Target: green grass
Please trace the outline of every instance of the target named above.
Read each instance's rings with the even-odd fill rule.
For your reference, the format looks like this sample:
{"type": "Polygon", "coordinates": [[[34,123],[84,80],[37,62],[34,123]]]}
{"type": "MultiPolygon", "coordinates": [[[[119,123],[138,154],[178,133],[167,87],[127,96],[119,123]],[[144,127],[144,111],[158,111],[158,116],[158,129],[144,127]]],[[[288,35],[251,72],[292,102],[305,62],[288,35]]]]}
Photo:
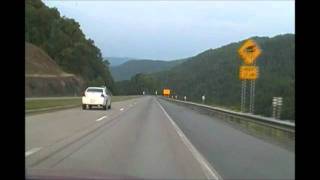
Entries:
{"type": "Polygon", "coordinates": [[[81,103],[81,98],[76,98],[78,99],[53,99],[35,100],[31,100],[25,101],[25,108],[26,110],[30,110],[46,108],[56,107],[61,106],[78,105],[80,106],[82,102],[81,103]]]}
{"type": "MultiPolygon", "coordinates": [[[[82,103],[81,101],[81,97],[77,98],[69,99],[45,99],[27,100],[25,102],[25,109],[28,110],[33,110],[47,108],[63,106],[79,105],[79,107],[82,103]]],[[[122,101],[131,99],[139,97],[140,96],[112,96],[112,102],[122,101]]]]}

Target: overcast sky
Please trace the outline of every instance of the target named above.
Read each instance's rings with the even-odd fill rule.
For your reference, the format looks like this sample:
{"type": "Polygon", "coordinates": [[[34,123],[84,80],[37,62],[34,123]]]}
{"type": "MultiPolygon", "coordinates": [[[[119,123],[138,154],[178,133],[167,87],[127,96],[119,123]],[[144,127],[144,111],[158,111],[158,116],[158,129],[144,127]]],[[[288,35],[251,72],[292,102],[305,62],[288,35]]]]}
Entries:
{"type": "Polygon", "coordinates": [[[201,52],[210,48],[216,48],[232,42],[236,42],[252,36],[267,36],[271,37],[280,34],[291,33],[295,32],[294,24],[295,20],[294,1],[281,1],[277,0],[269,1],[173,1],[85,1],[52,1],[44,0],[43,2],[48,6],[57,8],[62,16],[64,16],[75,19],[80,25],[86,37],[94,40],[96,45],[100,48],[104,57],[108,56],[140,58],[149,59],[170,60],[193,56],[201,52]]]}

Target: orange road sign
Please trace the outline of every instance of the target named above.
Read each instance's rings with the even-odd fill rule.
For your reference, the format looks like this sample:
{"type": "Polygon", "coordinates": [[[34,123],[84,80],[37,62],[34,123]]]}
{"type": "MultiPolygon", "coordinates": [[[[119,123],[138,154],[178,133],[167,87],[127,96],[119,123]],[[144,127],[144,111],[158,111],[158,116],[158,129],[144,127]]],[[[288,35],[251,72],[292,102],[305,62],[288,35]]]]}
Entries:
{"type": "Polygon", "coordinates": [[[170,96],[170,89],[163,89],[163,95],[166,96],[170,96]]]}
{"type": "Polygon", "coordinates": [[[256,59],[260,56],[261,52],[261,50],[256,43],[256,42],[250,39],[246,41],[242,44],[242,46],[238,49],[238,53],[246,65],[250,65],[254,63],[256,59]]]}
{"type": "Polygon", "coordinates": [[[240,66],[239,79],[242,80],[253,80],[257,79],[259,74],[258,67],[256,66],[240,66]]]}

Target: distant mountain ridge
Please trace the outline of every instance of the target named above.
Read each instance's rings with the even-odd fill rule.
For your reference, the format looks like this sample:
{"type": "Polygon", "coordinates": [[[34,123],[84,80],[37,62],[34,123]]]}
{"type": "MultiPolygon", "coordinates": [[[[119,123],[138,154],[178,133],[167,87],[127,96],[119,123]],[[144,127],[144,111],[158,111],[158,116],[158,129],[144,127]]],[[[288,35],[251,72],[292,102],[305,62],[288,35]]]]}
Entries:
{"type": "Polygon", "coordinates": [[[104,57],[103,59],[105,60],[103,61],[107,60],[109,62],[110,66],[117,66],[122,64],[130,60],[133,60],[137,58],[125,57],[104,57]]]}
{"type": "Polygon", "coordinates": [[[128,80],[133,76],[136,74],[141,73],[147,74],[167,70],[185,61],[186,59],[175,60],[171,61],[155,60],[142,59],[140,60],[130,60],[120,65],[116,66],[111,66],[110,69],[112,75],[115,81],[128,80]]]}

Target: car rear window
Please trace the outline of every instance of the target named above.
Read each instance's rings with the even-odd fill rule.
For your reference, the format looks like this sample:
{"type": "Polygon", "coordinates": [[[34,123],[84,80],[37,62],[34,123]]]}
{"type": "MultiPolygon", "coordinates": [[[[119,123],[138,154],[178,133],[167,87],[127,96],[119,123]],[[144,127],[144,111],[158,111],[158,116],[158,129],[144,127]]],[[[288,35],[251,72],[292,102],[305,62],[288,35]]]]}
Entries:
{"type": "Polygon", "coordinates": [[[86,91],[88,92],[101,92],[102,94],[103,90],[104,89],[102,89],[91,88],[86,91]]]}

